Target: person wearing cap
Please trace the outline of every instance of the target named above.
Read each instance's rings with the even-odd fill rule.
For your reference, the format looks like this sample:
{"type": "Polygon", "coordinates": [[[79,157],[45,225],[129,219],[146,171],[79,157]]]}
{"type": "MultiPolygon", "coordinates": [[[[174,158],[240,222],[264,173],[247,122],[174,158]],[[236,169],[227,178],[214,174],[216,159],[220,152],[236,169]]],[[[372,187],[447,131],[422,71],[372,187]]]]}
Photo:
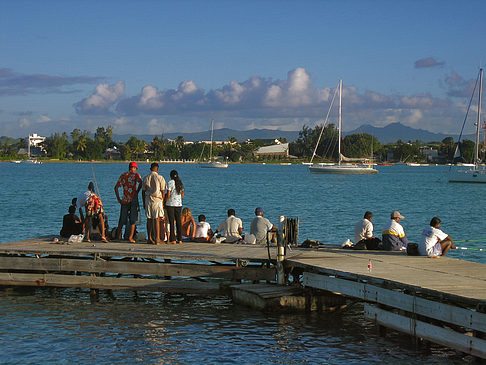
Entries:
{"type": "Polygon", "coordinates": [[[216,232],[222,232],[222,236],[226,237],[225,242],[231,243],[242,239],[243,226],[242,221],[240,218],[235,217],[235,209],[228,209],[227,213],[228,217],[226,220],[221,223],[216,232]]]}
{"type": "Polygon", "coordinates": [[[138,168],[137,162],[130,162],[129,164],[128,171],[122,174],[119,178],[114,188],[116,197],[121,206],[120,211],[120,216],[116,233],[116,239],[120,241],[122,232],[122,227],[128,223],[130,227],[128,241],[134,243],[134,236],[136,225],[140,220],[140,211],[138,198],[138,194],[142,186],[142,180],[140,174],[136,172],[138,168]],[[123,190],[123,195],[120,199],[119,190],[121,186],[123,190]]]}
{"type": "Polygon", "coordinates": [[[389,251],[398,251],[402,250],[408,246],[409,242],[406,236],[403,227],[399,223],[400,219],[406,218],[397,211],[393,211],[391,214],[391,219],[388,225],[383,229],[382,234],[382,239],[383,249],[389,251]]]}
{"type": "Polygon", "coordinates": [[[355,233],[355,242],[354,249],[361,249],[376,250],[381,248],[381,240],[373,235],[373,225],[371,221],[373,217],[373,213],[367,210],[364,215],[363,219],[356,223],[354,231],[355,233]]]}
{"type": "Polygon", "coordinates": [[[164,213],[164,208],[163,204],[165,195],[166,183],[164,177],[158,174],[159,167],[158,163],[153,162],[150,167],[151,173],[144,177],[142,187],[142,195],[143,203],[147,220],[147,242],[150,244],[159,244],[164,243],[165,234],[164,213]]]}
{"type": "MultiPolygon", "coordinates": [[[[254,235],[256,239],[256,244],[265,244],[267,241],[267,236],[270,231],[276,231],[276,227],[266,218],[264,218],[263,213],[264,213],[262,207],[257,207],[255,210],[255,218],[252,220],[250,228],[250,234],[254,235]]],[[[275,236],[275,233],[272,235],[275,236]]]]}
{"type": "Polygon", "coordinates": [[[434,257],[445,256],[450,249],[456,249],[452,239],[449,235],[440,230],[441,224],[441,220],[437,217],[433,217],[430,222],[430,226],[424,229],[422,233],[420,242],[418,246],[419,254],[423,256],[434,257]]]}

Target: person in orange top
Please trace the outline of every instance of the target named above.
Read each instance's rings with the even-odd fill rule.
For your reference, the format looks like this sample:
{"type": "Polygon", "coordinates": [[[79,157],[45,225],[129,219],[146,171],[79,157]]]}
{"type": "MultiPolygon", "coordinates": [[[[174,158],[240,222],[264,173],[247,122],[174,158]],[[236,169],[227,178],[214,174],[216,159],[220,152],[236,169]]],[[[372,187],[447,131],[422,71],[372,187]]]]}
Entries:
{"type": "Polygon", "coordinates": [[[140,211],[138,198],[138,194],[142,186],[142,180],[140,174],[137,173],[138,166],[136,162],[130,162],[128,172],[123,173],[119,178],[114,188],[117,199],[121,205],[119,222],[117,228],[116,239],[121,240],[122,229],[123,225],[127,225],[128,221],[130,226],[128,241],[134,243],[134,234],[136,225],[140,220],[140,211]],[[123,187],[123,197],[120,199],[119,192],[119,187],[123,187]]]}

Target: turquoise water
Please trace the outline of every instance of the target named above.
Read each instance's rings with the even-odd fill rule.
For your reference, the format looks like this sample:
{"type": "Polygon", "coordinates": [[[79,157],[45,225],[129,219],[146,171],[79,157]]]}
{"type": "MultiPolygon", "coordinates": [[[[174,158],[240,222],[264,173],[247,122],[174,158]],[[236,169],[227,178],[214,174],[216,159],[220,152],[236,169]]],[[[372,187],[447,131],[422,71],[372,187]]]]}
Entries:
{"type": "MultiPolygon", "coordinates": [[[[322,363],[340,364],[355,363],[403,363],[452,364],[471,359],[434,345],[428,350],[413,350],[407,337],[396,334],[383,338],[377,336],[375,327],[362,317],[362,308],[358,305],[341,314],[309,314],[289,315],[267,314],[234,305],[225,297],[186,296],[116,292],[113,298],[102,291],[99,303],[91,303],[87,290],[67,289],[51,293],[47,290],[0,290],[0,363],[7,363],[208,363],[281,364],[322,363]]],[[[486,227],[483,211],[486,201],[486,185],[450,184],[446,182],[447,166],[413,167],[403,166],[379,167],[380,174],[371,176],[311,175],[305,166],[255,165],[232,165],[227,169],[202,169],[194,165],[161,165],[161,173],[167,178],[171,169],[178,169],[187,193],[183,204],[190,207],[195,215],[204,213],[214,228],[224,219],[228,208],[234,208],[248,230],[255,206],[262,206],[267,217],[276,224],[279,215],[301,218],[300,240],[315,239],[328,244],[338,244],[353,236],[353,225],[367,209],[374,212],[375,231],[379,232],[393,210],[398,210],[407,217],[402,222],[408,237],[417,242],[421,231],[435,214],[442,219],[444,231],[457,240],[486,238],[486,227]]],[[[93,170],[111,226],[117,225],[118,208],[113,189],[119,175],[128,167],[124,164],[55,164],[29,165],[4,163],[1,177],[0,220],[3,224],[0,237],[2,243],[58,232],[71,199],[79,194],[93,178],[93,170]]],[[[486,252],[472,251],[455,251],[450,255],[458,258],[486,263],[486,252]]],[[[479,248],[486,246],[486,241],[460,245],[479,248]]],[[[148,164],[140,164],[141,175],[148,174],[148,164]]]]}

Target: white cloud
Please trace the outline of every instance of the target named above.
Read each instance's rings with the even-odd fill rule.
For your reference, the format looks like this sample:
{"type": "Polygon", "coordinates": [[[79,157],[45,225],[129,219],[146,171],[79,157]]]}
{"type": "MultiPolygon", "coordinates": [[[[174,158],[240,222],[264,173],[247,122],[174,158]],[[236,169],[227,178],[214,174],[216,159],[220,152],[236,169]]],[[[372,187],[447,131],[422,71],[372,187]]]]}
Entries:
{"type": "Polygon", "coordinates": [[[29,119],[25,118],[20,118],[18,122],[18,123],[21,128],[26,128],[30,126],[31,124],[29,119]]]}
{"type": "Polygon", "coordinates": [[[124,94],[125,89],[125,85],[123,81],[118,81],[116,84],[112,85],[105,83],[99,84],[92,95],[75,104],[75,108],[78,114],[104,114],[109,113],[109,109],[118,101],[119,101],[124,94]]]}
{"type": "Polygon", "coordinates": [[[49,117],[45,115],[42,115],[38,118],[37,118],[36,122],[40,123],[47,122],[51,121],[51,117],[50,119],[49,117]]]}

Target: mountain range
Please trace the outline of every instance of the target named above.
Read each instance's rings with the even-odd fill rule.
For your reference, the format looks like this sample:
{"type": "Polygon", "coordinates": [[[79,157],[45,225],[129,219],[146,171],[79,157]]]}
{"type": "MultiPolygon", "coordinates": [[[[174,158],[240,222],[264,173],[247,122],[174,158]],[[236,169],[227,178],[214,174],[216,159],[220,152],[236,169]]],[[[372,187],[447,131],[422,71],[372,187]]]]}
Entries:
{"type": "MultiPolygon", "coordinates": [[[[369,125],[363,125],[351,131],[343,132],[344,136],[357,133],[367,133],[373,135],[382,143],[393,143],[400,139],[405,142],[410,141],[434,142],[441,141],[447,137],[453,137],[456,141],[459,135],[450,135],[430,132],[426,130],[409,127],[398,122],[382,127],[376,127],[369,125]]],[[[244,141],[248,139],[264,139],[269,140],[279,138],[286,138],[288,142],[293,142],[299,137],[299,131],[287,131],[264,129],[254,129],[245,131],[241,131],[225,128],[214,130],[213,140],[217,141],[226,140],[233,137],[240,141],[244,141]]],[[[179,136],[183,137],[185,141],[206,141],[210,140],[210,131],[202,131],[204,132],[180,133],[164,133],[164,138],[175,139],[179,136]]],[[[133,135],[114,135],[114,141],[125,142],[133,135]]],[[[155,135],[138,135],[135,137],[151,142],[155,135]]],[[[464,136],[464,138],[473,140],[474,136],[464,136]]]]}

